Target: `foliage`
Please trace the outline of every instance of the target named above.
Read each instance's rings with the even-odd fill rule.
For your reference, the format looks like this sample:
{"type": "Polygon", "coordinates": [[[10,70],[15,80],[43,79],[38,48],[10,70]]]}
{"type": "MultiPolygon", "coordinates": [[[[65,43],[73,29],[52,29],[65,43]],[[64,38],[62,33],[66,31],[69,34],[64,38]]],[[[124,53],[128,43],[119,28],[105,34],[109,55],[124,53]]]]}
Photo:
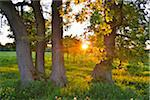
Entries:
{"type": "Polygon", "coordinates": [[[63,40],[64,47],[64,51],[69,53],[73,53],[78,54],[78,51],[80,51],[81,41],[80,39],[77,39],[77,37],[72,37],[72,35],[68,36],[65,36],[63,40]]]}
{"type": "MultiPolygon", "coordinates": [[[[127,60],[131,62],[143,62],[148,55],[145,51],[146,44],[145,43],[148,39],[148,15],[147,17],[148,12],[145,5],[148,4],[148,0],[139,1],[141,0],[136,0],[132,1],[128,0],[124,1],[125,0],[114,0],[110,1],[104,0],[96,0],[92,1],[82,0],[75,0],[71,1],[66,1],[62,7],[64,11],[60,11],[61,15],[65,19],[64,24],[67,27],[69,27],[70,23],[74,21],[79,22],[81,23],[85,21],[90,22],[90,24],[85,31],[85,33],[92,32],[95,34],[88,37],[94,45],[91,46],[93,46],[100,49],[100,51],[104,49],[105,47],[103,41],[104,43],[104,37],[105,35],[109,35],[114,27],[117,29],[116,34],[116,46],[115,44],[116,49],[114,50],[116,54],[115,57],[123,61],[127,60]],[[79,6],[82,8],[77,12],[73,12],[73,10],[72,6],[79,6]],[[144,59],[140,59],[142,55],[144,59]],[[137,59],[133,58],[137,57],[137,59]]],[[[98,51],[97,54],[101,54],[98,51]]],[[[104,54],[106,53],[104,52],[100,52],[104,54]]]]}
{"type": "Polygon", "coordinates": [[[5,45],[1,45],[0,43],[0,51],[15,51],[16,44],[15,43],[15,42],[11,43],[6,43],[5,45]]]}
{"type": "Polygon", "coordinates": [[[74,56],[73,60],[75,61],[75,57],[81,54],[81,40],[79,39],[76,38],[78,37],[72,37],[72,35],[68,36],[65,36],[63,39],[64,51],[67,55],[68,60],[69,59],[69,55],[70,55],[74,56]]]}

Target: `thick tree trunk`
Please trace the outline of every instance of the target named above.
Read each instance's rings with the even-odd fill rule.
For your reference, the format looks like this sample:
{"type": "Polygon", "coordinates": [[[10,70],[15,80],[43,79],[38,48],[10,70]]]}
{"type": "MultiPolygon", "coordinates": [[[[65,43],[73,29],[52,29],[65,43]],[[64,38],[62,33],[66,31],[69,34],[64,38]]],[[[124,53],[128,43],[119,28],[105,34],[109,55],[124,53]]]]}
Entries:
{"type": "Polygon", "coordinates": [[[34,68],[32,60],[31,52],[30,47],[30,43],[27,35],[27,31],[25,26],[17,12],[14,6],[11,1],[1,1],[0,3],[0,7],[5,14],[12,29],[15,35],[16,46],[16,50],[18,63],[22,83],[25,84],[34,79],[32,75],[33,71],[34,73],[34,68]]]}
{"type": "Polygon", "coordinates": [[[42,9],[40,4],[40,0],[36,0],[38,1],[33,1],[32,4],[33,9],[36,23],[36,33],[38,38],[36,46],[36,57],[35,66],[37,70],[37,74],[38,73],[40,77],[39,78],[44,76],[42,75],[45,75],[44,59],[44,55],[46,43],[44,39],[45,37],[45,21],[42,14],[42,9]]]}
{"type": "Polygon", "coordinates": [[[58,6],[59,8],[62,4],[62,1],[60,0],[53,0],[52,5],[52,72],[50,78],[53,83],[58,86],[65,86],[65,85],[67,81],[65,73],[64,62],[63,46],[62,36],[63,36],[62,18],[60,16],[58,6]]]}
{"type": "Polygon", "coordinates": [[[92,76],[95,81],[101,81],[111,83],[113,83],[112,76],[112,63],[114,55],[115,45],[115,44],[116,28],[114,28],[113,27],[112,32],[109,36],[105,35],[104,38],[104,42],[106,55],[107,59],[103,61],[101,61],[98,65],[97,63],[92,73],[92,76]]]}

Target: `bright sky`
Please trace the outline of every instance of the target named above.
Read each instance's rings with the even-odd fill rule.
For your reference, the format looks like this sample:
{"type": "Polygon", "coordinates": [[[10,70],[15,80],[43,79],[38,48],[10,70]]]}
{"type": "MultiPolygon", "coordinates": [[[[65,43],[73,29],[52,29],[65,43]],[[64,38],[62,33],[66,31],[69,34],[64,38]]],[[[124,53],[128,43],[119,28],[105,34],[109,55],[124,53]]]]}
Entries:
{"type": "Polygon", "coordinates": [[[9,31],[7,31],[11,28],[6,24],[3,24],[2,29],[0,25],[0,43],[4,45],[4,44],[8,43],[12,43],[14,40],[7,37],[9,34],[13,34],[9,31]]]}

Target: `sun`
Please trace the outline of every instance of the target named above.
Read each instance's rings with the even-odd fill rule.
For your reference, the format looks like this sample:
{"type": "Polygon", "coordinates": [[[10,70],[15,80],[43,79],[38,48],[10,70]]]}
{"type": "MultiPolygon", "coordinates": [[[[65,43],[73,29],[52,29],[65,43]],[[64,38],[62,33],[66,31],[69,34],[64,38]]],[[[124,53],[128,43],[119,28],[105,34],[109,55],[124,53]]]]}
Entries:
{"type": "Polygon", "coordinates": [[[88,49],[89,45],[85,43],[82,44],[82,49],[84,50],[88,49]]]}

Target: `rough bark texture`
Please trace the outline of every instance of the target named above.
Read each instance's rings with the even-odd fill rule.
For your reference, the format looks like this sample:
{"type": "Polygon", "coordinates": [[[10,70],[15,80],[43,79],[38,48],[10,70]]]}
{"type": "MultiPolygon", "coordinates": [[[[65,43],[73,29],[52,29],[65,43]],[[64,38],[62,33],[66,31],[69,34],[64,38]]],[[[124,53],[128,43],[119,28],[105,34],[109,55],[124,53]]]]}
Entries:
{"type": "Polygon", "coordinates": [[[116,28],[113,28],[111,34],[109,36],[105,35],[104,40],[105,49],[107,60],[101,61],[98,65],[97,63],[92,73],[92,76],[95,81],[101,81],[111,83],[113,83],[112,76],[112,63],[114,55],[115,44],[116,28]]]}
{"type": "Polygon", "coordinates": [[[41,76],[45,75],[44,59],[44,55],[45,47],[46,43],[44,39],[45,37],[45,21],[42,14],[42,9],[40,4],[40,0],[36,0],[38,1],[32,1],[32,5],[34,13],[36,25],[36,33],[38,38],[36,46],[36,57],[35,66],[37,70],[37,72],[39,75],[39,76],[43,77],[41,76]]]}
{"type": "Polygon", "coordinates": [[[32,59],[30,48],[30,45],[29,40],[27,36],[27,31],[25,26],[17,12],[14,6],[11,1],[1,1],[0,3],[0,7],[5,14],[12,29],[15,35],[16,49],[18,64],[21,77],[21,80],[23,84],[25,84],[34,79],[32,75],[32,72],[34,72],[34,68],[33,64],[32,59]]]}
{"type": "Polygon", "coordinates": [[[62,38],[63,34],[62,19],[59,14],[59,8],[62,4],[62,1],[60,0],[53,0],[52,5],[52,72],[50,78],[53,83],[58,86],[65,86],[67,80],[66,79],[65,73],[64,62],[63,47],[62,38]]]}

